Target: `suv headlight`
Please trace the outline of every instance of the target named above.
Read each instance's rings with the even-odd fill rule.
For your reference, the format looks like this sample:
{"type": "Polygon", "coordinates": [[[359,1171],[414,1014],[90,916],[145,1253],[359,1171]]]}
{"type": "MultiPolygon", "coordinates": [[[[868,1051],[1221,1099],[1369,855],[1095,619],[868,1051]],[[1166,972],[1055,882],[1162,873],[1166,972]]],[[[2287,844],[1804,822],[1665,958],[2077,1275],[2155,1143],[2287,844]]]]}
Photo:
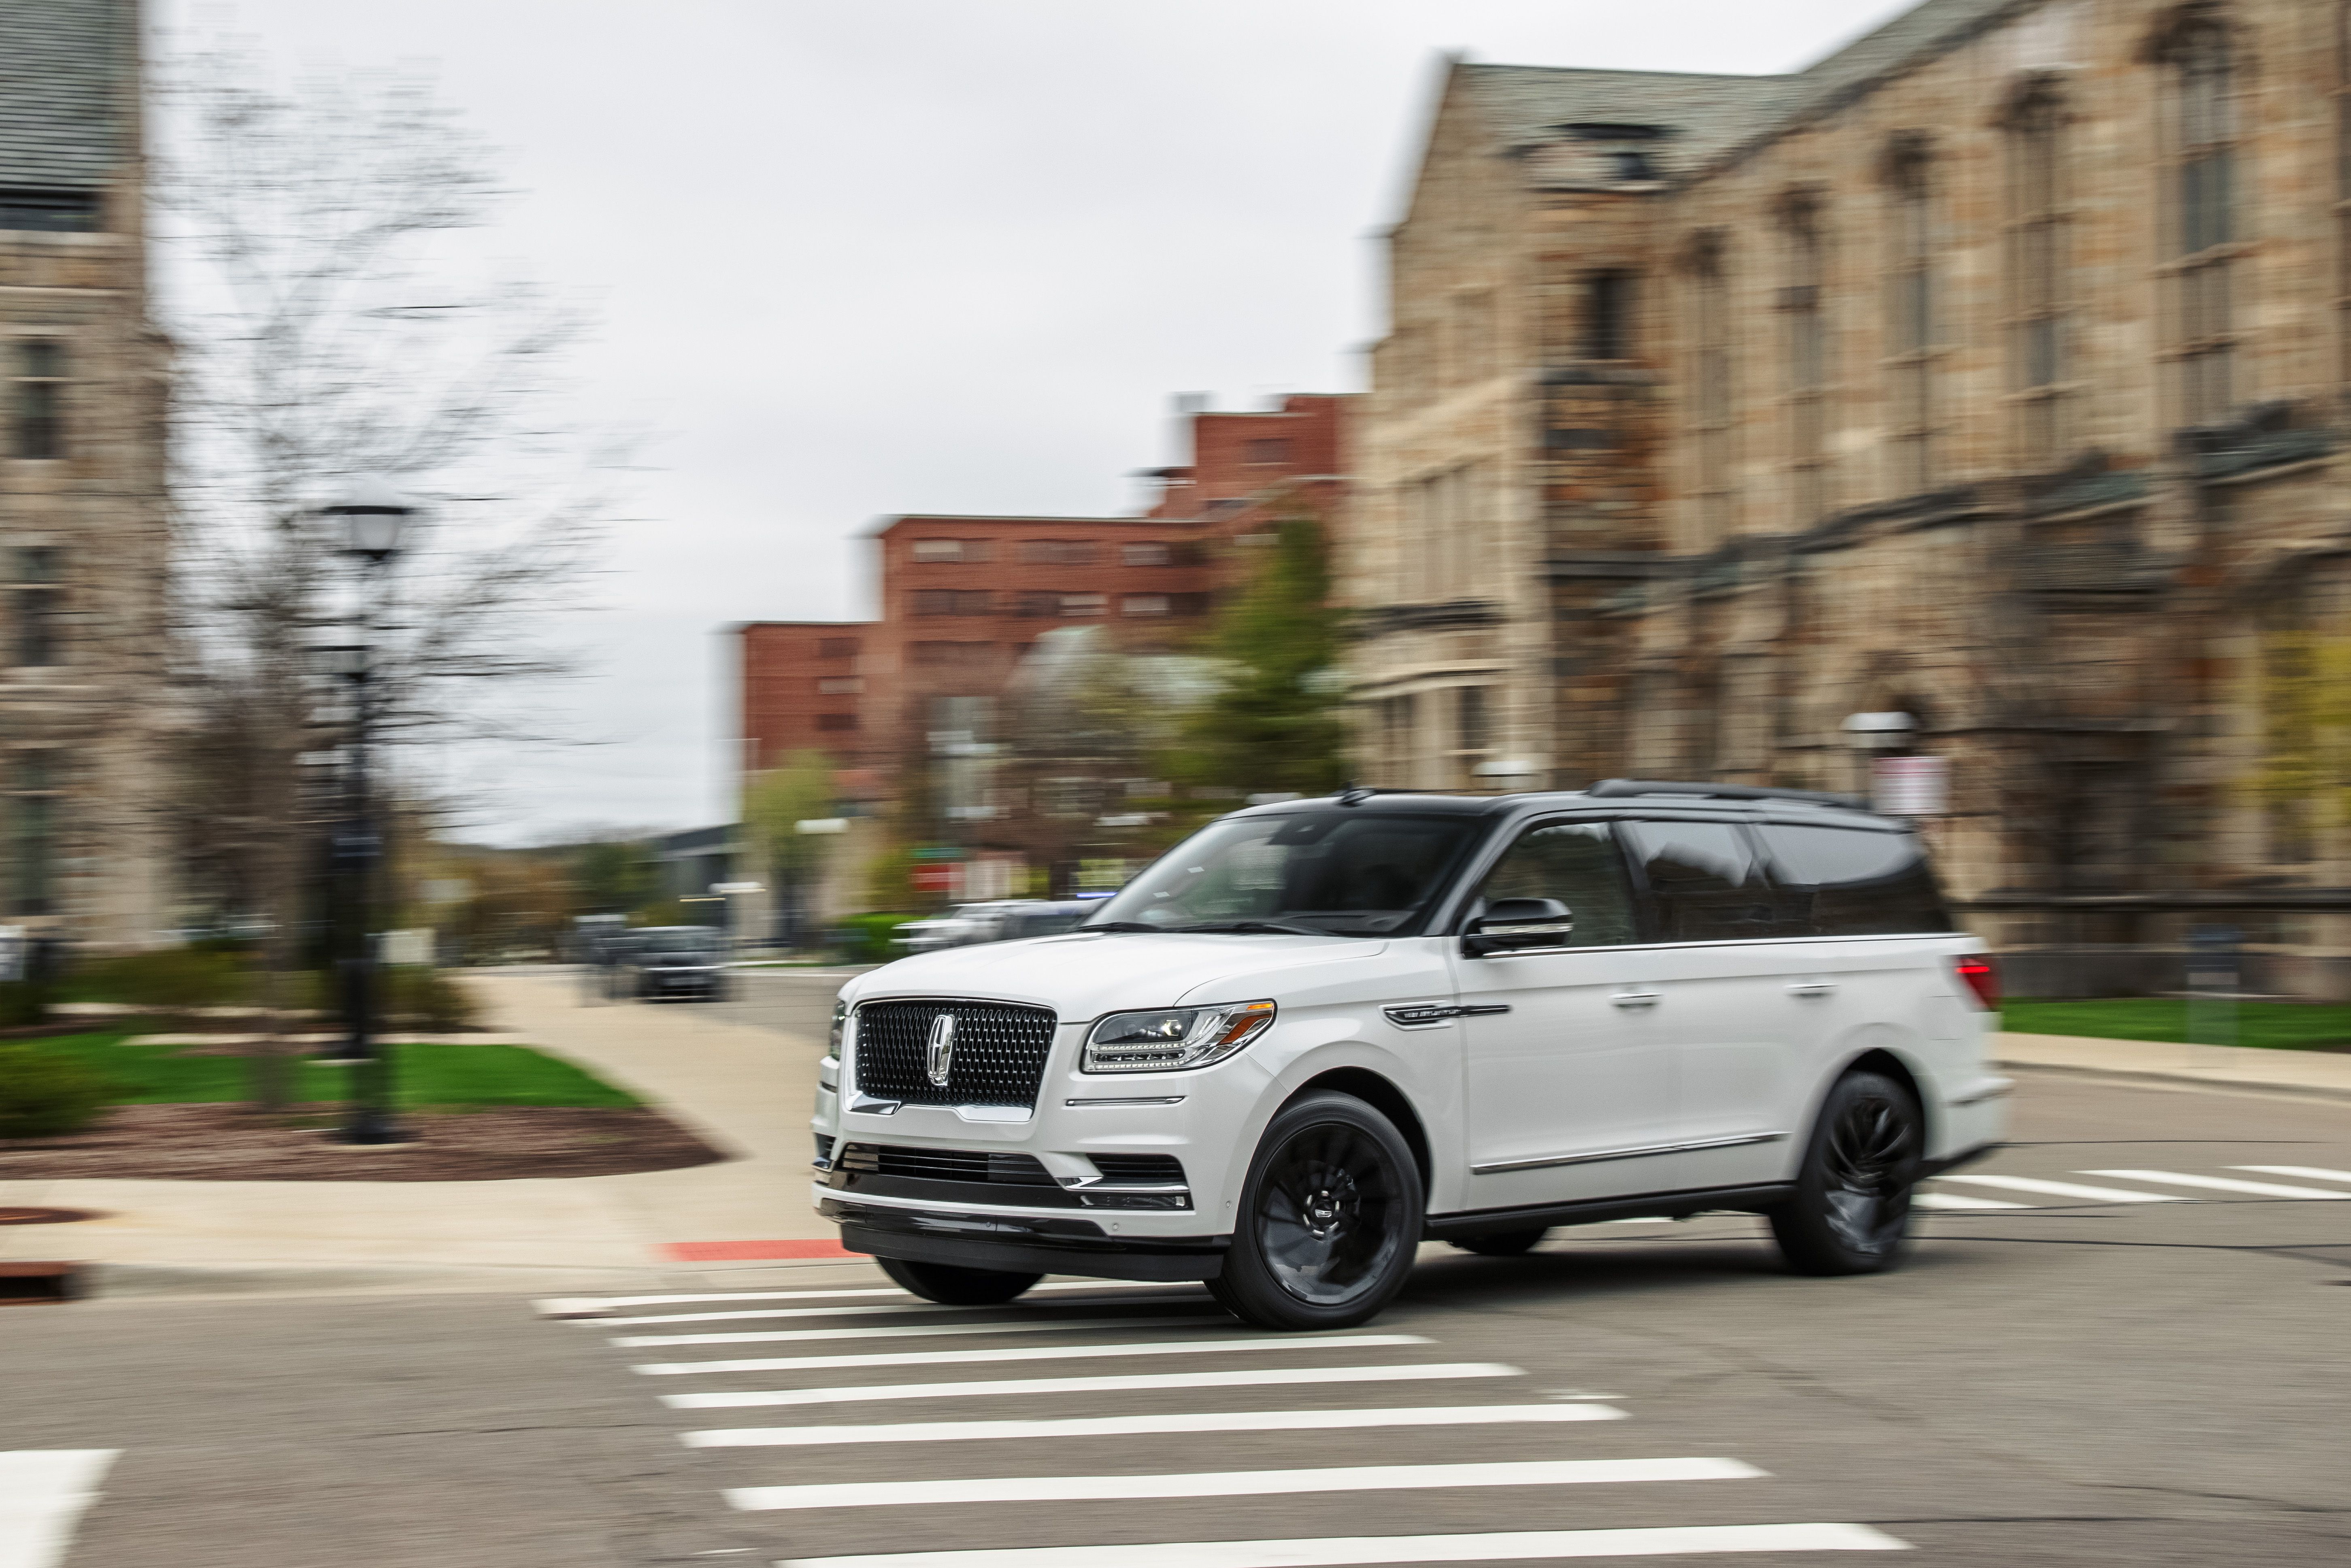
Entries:
{"type": "Polygon", "coordinates": [[[1113,1014],[1100,1020],[1088,1034],[1081,1069],[1091,1073],[1168,1071],[1206,1066],[1238,1052],[1269,1028],[1277,1015],[1275,1002],[1261,1000],[1215,1007],[1160,1009],[1113,1014]]]}
{"type": "Polygon", "coordinates": [[[849,1009],[845,1001],[837,998],[831,1016],[828,1054],[837,1058],[841,1055],[849,1009]]]}

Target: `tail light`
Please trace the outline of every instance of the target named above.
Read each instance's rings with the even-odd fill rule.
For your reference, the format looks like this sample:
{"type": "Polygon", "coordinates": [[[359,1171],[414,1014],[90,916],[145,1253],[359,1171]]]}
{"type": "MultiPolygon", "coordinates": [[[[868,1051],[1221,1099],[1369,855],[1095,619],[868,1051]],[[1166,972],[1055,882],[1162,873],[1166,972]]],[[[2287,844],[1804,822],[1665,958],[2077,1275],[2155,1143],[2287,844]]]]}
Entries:
{"type": "Polygon", "coordinates": [[[1999,1010],[2001,997],[1997,970],[1988,955],[1971,954],[1953,958],[1954,972],[1986,1011],[1999,1010]]]}

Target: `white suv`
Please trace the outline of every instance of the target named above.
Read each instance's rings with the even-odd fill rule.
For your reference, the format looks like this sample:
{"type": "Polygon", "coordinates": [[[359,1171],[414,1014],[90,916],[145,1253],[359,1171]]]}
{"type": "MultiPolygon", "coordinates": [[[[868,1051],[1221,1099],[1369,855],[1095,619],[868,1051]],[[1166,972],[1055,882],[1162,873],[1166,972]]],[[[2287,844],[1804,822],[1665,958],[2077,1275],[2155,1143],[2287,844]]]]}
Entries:
{"type": "Polygon", "coordinates": [[[1982,1048],[1993,977],[1979,942],[1953,928],[1913,834],[1837,797],[1726,786],[1610,781],[1583,792],[1461,797],[1364,789],[1251,809],[1217,821],[1167,853],[1070,934],[914,956],[856,977],[842,991],[815,1114],[819,1208],[905,1287],[933,1301],[1008,1301],[1046,1273],[1204,1281],[1238,1315],[1271,1327],[1331,1328],[1364,1322],[1394,1297],[1425,1238],[1489,1254],[1524,1252],[1552,1226],[1727,1209],[1765,1214],[1791,1266],[1819,1275],[1877,1271],[1899,1255],[1917,1179],[1988,1152],[2001,1134],[2006,1080],[1989,1074],[1982,1048]]]}

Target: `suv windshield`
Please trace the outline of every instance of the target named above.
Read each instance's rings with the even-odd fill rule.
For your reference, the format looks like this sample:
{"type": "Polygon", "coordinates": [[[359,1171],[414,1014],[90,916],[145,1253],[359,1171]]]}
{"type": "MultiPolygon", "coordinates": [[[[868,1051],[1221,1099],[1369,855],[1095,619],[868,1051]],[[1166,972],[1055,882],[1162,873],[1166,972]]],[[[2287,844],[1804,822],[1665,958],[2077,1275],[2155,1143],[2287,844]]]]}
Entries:
{"type": "Polygon", "coordinates": [[[1268,923],[1341,936],[1372,936],[1395,934],[1413,925],[1442,888],[1444,873],[1483,821],[1473,817],[1373,813],[1336,809],[1228,819],[1212,824],[1161,858],[1092,915],[1081,929],[1115,925],[1204,930],[1268,923]]]}

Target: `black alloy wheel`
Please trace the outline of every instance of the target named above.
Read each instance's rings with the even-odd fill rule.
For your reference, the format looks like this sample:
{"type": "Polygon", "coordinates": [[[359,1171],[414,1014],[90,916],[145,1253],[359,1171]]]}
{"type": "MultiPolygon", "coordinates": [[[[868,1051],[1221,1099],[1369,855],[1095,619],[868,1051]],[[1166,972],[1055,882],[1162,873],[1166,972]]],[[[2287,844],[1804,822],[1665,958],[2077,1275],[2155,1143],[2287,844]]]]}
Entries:
{"type": "Polygon", "coordinates": [[[1039,1274],[993,1270],[951,1265],[884,1258],[875,1260],[887,1276],[909,1291],[925,1300],[947,1305],[993,1305],[1009,1301],[1026,1291],[1042,1277],[1039,1274]]]}
{"type": "Polygon", "coordinates": [[[1416,1160],[1393,1124],[1374,1107],[1350,1095],[1318,1092],[1284,1107],[1267,1127],[1244,1188],[1232,1242],[1211,1293],[1238,1316],[1265,1327],[1288,1330],[1343,1328],[1371,1319],[1400,1291],[1412,1265],[1424,1220],[1423,1186],[1416,1160]]]}
{"type": "Polygon", "coordinates": [[[1483,1256],[1508,1257],[1522,1255],[1540,1244],[1549,1234],[1548,1228],[1493,1232],[1454,1239],[1450,1244],[1468,1252],[1483,1256]]]}
{"type": "Polygon", "coordinates": [[[1896,1262],[1908,1236],[1912,1192],[1924,1150],[1924,1123],[1916,1099],[1907,1086],[1881,1073],[1856,1070],[1838,1081],[1827,1096],[1797,1179],[1796,1195],[1769,1214],[1775,1238],[1790,1266],[1802,1273],[1828,1276],[1877,1272],[1896,1262]]]}

